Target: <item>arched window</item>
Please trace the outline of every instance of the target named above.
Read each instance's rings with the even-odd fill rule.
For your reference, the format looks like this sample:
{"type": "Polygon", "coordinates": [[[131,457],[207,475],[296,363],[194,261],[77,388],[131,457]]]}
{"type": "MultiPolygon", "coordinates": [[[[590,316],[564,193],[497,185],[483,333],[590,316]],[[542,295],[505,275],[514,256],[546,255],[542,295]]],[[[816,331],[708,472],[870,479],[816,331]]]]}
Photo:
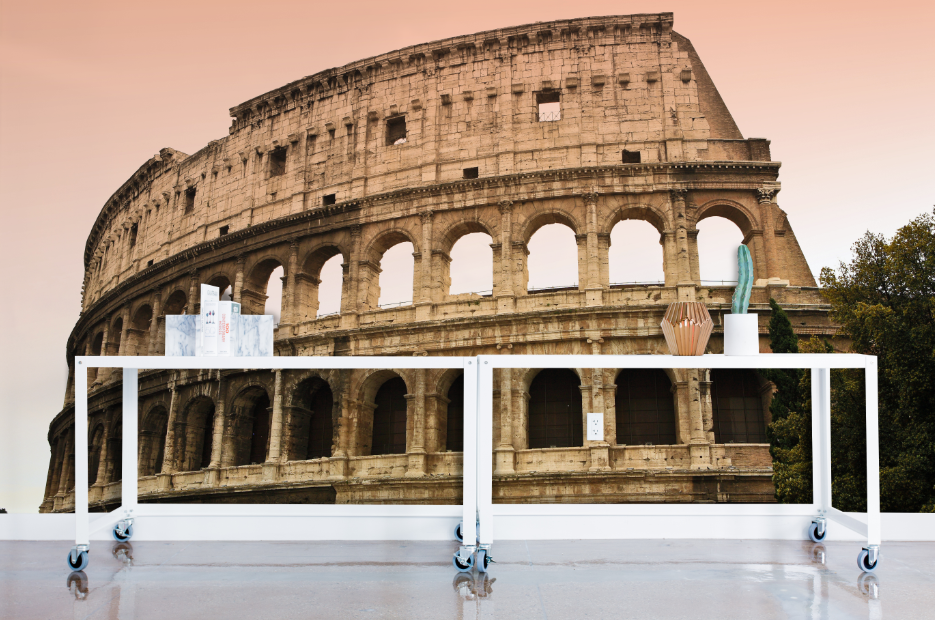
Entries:
{"type": "Polygon", "coordinates": [[[565,369],[545,369],[538,373],[530,386],[529,413],[529,448],[570,447],[583,446],[582,400],[579,377],[573,371],[565,369]]]}
{"type": "Polygon", "coordinates": [[[110,440],[110,448],[108,456],[113,466],[113,474],[111,478],[111,482],[117,482],[122,480],[122,439],[123,437],[122,424],[118,423],[113,431],[113,436],[110,440]]]}
{"type": "Polygon", "coordinates": [[[413,244],[407,241],[396,244],[386,250],[380,261],[379,288],[380,293],[378,304],[380,308],[401,305],[409,305],[413,300],[413,283],[414,269],[413,244]]]}
{"type": "Polygon", "coordinates": [[[202,433],[200,468],[206,468],[210,465],[212,453],[214,431],[215,409],[213,406],[205,417],[202,433]]]}
{"type": "Polygon", "coordinates": [[[187,296],[183,291],[177,290],[169,296],[164,307],[164,314],[173,315],[185,314],[187,311],[187,296]]]}
{"type": "Polygon", "coordinates": [[[743,234],[736,224],[725,218],[719,216],[707,217],[697,224],[698,235],[697,240],[700,278],[702,283],[710,285],[731,285],[737,282],[738,276],[737,247],[743,242],[743,234]]]}
{"type": "Polygon", "coordinates": [[[463,410],[464,398],[464,376],[462,374],[453,382],[447,393],[447,397],[450,401],[447,406],[447,421],[446,450],[454,452],[463,452],[464,420],[463,410]]]}
{"type": "Polygon", "coordinates": [[[554,223],[540,227],[531,237],[528,244],[529,255],[527,259],[528,275],[527,289],[531,291],[543,289],[556,288],[577,287],[579,282],[578,273],[578,250],[574,231],[564,224],[554,223]]]}
{"type": "Polygon", "coordinates": [[[711,394],[715,439],[716,443],[767,443],[764,412],[764,403],[756,376],[752,370],[716,369],[711,371],[711,394]]]}
{"type": "Polygon", "coordinates": [[[271,422],[270,412],[269,407],[271,403],[265,390],[256,403],[253,410],[254,414],[251,432],[250,457],[249,462],[252,464],[262,463],[266,460],[268,452],[271,422]]]}
{"type": "Polygon", "coordinates": [[[131,322],[131,330],[128,330],[128,340],[127,355],[144,355],[148,354],[148,335],[152,319],[152,308],[148,305],[144,305],[137,310],[131,322]]]}
{"type": "Polygon", "coordinates": [[[625,369],[619,374],[616,381],[616,443],[622,445],[672,445],[676,443],[675,408],[671,382],[665,372],[659,369],[625,369]]]}
{"type": "Polygon", "coordinates": [[[103,443],[104,425],[98,424],[91,436],[91,440],[89,444],[88,461],[88,475],[89,485],[93,485],[97,482],[100,459],[103,443]]]}
{"type": "Polygon", "coordinates": [[[407,391],[405,383],[400,377],[394,377],[383,384],[378,391],[375,398],[376,407],[373,414],[373,425],[371,455],[391,454],[404,454],[406,450],[406,428],[407,402],[405,398],[407,391]]]}
{"type": "Polygon", "coordinates": [[[160,406],[152,410],[144,419],[141,430],[141,447],[140,476],[147,476],[161,473],[163,465],[168,416],[165,408],[160,406]]]}
{"type": "Polygon", "coordinates": [[[266,295],[267,297],[264,308],[264,314],[273,315],[273,321],[275,325],[279,324],[281,320],[284,268],[280,265],[271,272],[266,288],[266,295]]]}
{"type": "Polygon", "coordinates": [[[332,456],[333,430],[333,393],[328,385],[324,384],[314,393],[311,399],[311,409],[312,413],[309,423],[308,445],[306,459],[315,459],[332,456]]]}
{"type": "Polygon", "coordinates": [[[609,264],[608,268],[610,285],[641,284],[663,284],[665,280],[663,250],[660,240],[660,233],[652,224],[643,220],[624,220],[617,223],[613,228],[610,235],[611,244],[608,253],[609,264]]]}
{"type": "Polygon", "coordinates": [[[449,294],[453,295],[465,293],[491,293],[493,288],[493,256],[491,247],[492,239],[488,234],[476,232],[464,235],[455,243],[451,250],[450,281],[449,294]]]}
{"type": "Polygon", "coordinates": [[[210,463],[213,440],[213,432],[215,409],[215,402],[207,396],[200,396],[191,401],[186,408],[183,416],[184,430],[179,458],[181,463],[180,471],[194,471],[201,468],[207,467],[210,463]]]}
{"type": "Polygon", "coordinates": [[[342,254],[336,254],[327,260],[322,267],[320,273],[320,282],[318,286],[318,298],[319,306],[317,312],[318,317],[340,312],[342,295],[343,279],[343,258],[342,254]]]}

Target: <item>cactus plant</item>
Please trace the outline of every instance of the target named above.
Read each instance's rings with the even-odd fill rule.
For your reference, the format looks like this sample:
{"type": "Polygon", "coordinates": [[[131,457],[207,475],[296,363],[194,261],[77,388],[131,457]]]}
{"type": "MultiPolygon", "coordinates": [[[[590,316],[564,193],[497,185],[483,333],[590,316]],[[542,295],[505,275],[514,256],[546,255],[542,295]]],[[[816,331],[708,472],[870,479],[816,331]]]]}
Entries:
{"type": "Polygon", "coordinates": [[[738,249],[738,261],[739,271],[738,284],[734,292],[732,299],[732,308],[731,310],[733,314],[747,314],[752,289],[753,269],[752,257],[746,245],[741,244],[738,249]]]}

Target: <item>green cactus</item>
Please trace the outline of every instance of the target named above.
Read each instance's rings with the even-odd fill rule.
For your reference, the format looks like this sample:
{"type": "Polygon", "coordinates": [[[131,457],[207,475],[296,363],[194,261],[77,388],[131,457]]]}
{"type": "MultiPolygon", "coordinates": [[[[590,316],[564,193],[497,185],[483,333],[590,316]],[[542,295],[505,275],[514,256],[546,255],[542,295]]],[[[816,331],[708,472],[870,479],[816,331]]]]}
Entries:
{"type": "Polygon", "coordinates": [[[748,309],[752,289],[753,269],[752,257],[746,245],[741,244],[738,249],[738,261],[739,271],[738,284],[732,298],[732,314],[746,314],[748,309]]]}

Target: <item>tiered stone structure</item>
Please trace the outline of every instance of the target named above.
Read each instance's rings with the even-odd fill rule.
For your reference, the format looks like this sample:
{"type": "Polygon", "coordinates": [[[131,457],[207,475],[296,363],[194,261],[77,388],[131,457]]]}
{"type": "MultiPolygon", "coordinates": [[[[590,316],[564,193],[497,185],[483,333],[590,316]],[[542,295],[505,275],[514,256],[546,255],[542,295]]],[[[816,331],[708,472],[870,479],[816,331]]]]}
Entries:
{"type": "MultiPolygon", "coordinates": [[[[700,283],[696,224],[708,217],[721,216],[737,224],[753,256],[756,282],[750,309],[760,314],[763,337],[772,296],[788,310],[799,334],[832,333],[827,311],[785,213],[777,203],[779,167],[765,139],[744,139],[690,42],[672,30],[673,15],[665,13],[539,23],[417,45],[309,76],[234,107],[229,134],[190,156],[166,147],[144,164],[103,206],[86,244],[82,313],[66,345],[71,373],[75,355],[162,355],[165,314],[197,313],[199,283],[230,287],[246,313],[263,313],[270,273],[284,267],[282,317],[274,338],[277,355],[655,354],[667,352],[659,325],[665,307],[674,300],[704,300],[718,326],[729,307],[732,289],[700,283]],[[610,231],[625,219],[644,219],[657,229],[664,254],[664,286],[610,286],[608,274],[610,231]],[[527,291],[527,242],[540,227],[555,222],[571,227],[577,240],[579,284],[575,289],[527,291]],[[490,234],[494,256],[493,291],[490,295],[449,294],[450,249],[461,236],[475,231],[490,234]],[[379,308],[381,258],[400,241],[413,243],[415,263],[411,306],[379,308]],[[318,317],[318,283],[324,261],[340,253],[344,271],[340,314],[318,317]],[[538,103],[560,105],[560,120],[539,120],[538,103]]],[[[459,502],[462,459],[457,435],[457,372],[379,370],[370,372],[143,371],[140,395],[140,492],[142,501],[459,502]]],[[[495,493],[499,501],[772,501],[769,446],[724,431],[716,400],[717,382],[708,371],[667,371],[658,381],[672,408],[671,441],[628,445],[617,431],[620,372],[573,370],[580,389],[580,411],[604,411],[607,442],[590,442],[574,428],[558,448],[538,440],[536,370],[503,372],[495,384],[495,493]]],[[[102,510],[119,502],[120,375],[103,369],[90,378],[90,425],[92,506],[102,510]]],[[[63,408],[49,427],[52,454],[42,511],[68,511],[73,505],[73,373],[63,408]]],[[[759,432],[768,420],[769,384],[757,383],[759,432]]],[[[723,347],[718,327],[708,349],[723,347]]]]}

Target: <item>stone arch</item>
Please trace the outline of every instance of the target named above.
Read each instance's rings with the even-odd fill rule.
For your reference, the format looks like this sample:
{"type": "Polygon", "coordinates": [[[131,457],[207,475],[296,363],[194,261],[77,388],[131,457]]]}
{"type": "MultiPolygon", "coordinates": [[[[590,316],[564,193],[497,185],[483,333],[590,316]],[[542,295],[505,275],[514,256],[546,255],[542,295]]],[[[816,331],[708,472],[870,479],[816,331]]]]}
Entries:
{"type": "MultiPolygon", "coordinates": [[[[495,240],[494,227],[478,219],[463,219],[450,225],[438,241],[438,254],[434,268],[437,275],[432,275],[440,281],[440,296],[443,297],[451,294],[451,267],[456,258],[451,255],[457,243],[465,236],[477,233],[487,235],[490,240],[487,244],[493,244],[495,240]]],[[[489,284],[485,281],[478,290],[492,290],[494,285],[494,265],[492,249],[484,251],[491,252],[490,259],[489,284]]],[[[478,257],[478,261],[487,259],[478,257]]]]}
{"type": "Polygon", "coordinates": [[[108,341],[106,345],[106,355],[119,355],[121,351],[123,326],[124,326],[124,316],[121,314],[113,319],[110,326],[109,331],[108,341]]]}
{"type": "Polygon", "coordinates": [[[266,387],[258,383],[251,383],[244,387],[233,397],[229,409],[231,417],[230,423],[231,431],[229,440],[230,444],[230,464],[237,466],[264,462],[268,453],[271,424],[271,400],[266,387]]]}
{"type": "Polygon", "coordinates": [[[342,262],[342,279],[340,293],[339,308],[343,307],[344,301],[347,297],[348,273],[350,262],[350,253],[336,242],[328,241],[317,245],[300,260],[301,267],[296,275],[296,293],[294,302],[296,311],[299,317],[303,317],[308,320],[316,318],[320,307],[320,287],[322,280],[322,270],[326,263],[336,256],[341,256],[342,262]]]}
{"type": "Polygon", "coordinates": [[[673,445],[677,443],[678,417],[677,394],[671,369],[619,369],[615,376],[616,392],[615,396],[616,436],[615,443],[619,445],[673,445]]]}
{"type": "Polygon", "coordinates": [[[449,254],[458,240],[466,235],[474,233],[483,233],[489,235],[493,241],[495,238],[495,231],[494,227],[484,222],[479,218],[474,219],[463,219],[450,225],[440,237],[437,242],[438,249],[447,254],[449,254]]]}
{"type": "Polygon", "coordinates": [[[715,199],[702,204],[697,210],[692,224],[693,228],[700,222],[710,217],[722,217],[732,222],[738,227],[745,238],[753,231],[761,228],[754,213],[740,203],[725,199],[715,199]]]}
{"type": "MultiPolygon", "coordinates": [[[[583,227],[578,221],[576,217],[564,209],[556,209],[542,210],[534,209],[517,227],[521,232],[521,238],[524,244],[528,244],[533,235],[542,227],[551,224],[562,224],[570,228],[576,235],[583,232],[583,227]]],[[[533,205],[536,203],[528,203],[533,205]]]]}
{"type": "Polygon", "coordinates": [[[292,392],[288,407],[284,407],[283,450],[287,460],[305,460],[331,457],[338,442],[335,431],[340,412],[339,402],[330,382],[318,373],[312,373],[297,383],[292,392]]]}
{"type": "Polygon", "coordinates": [[[604,218],[604,222],[601,227],[601,231],[606,234],[610,234],[616,224],[622,221],[629,220],[638,220],[645,221],[652,225],[661,234],[672,228],[666,213],[651,205],[642,204],[625,204],[615,208],[604,218]]]}
{"type": "Polygon", "coordinates": [[[152,308],[148,303],[144,303],[129,315],[131,316],[130,324],[127,330],[127,336],[126,355],[139,355],[148,353],[150,329],[153,318],[153,312],[152,308]]]}
{"type": "Polygon", "coordinates": [[[98,482],[100,465],[101,459],[104,451],[105,431],[105,425],[103,421],[99,421],[91,427],[88,437],[88,482],[90,487],[98,482]]]}
{"type": "Polygon", "coordinates": [[[167,296],[166,301],[163,307],[163,313],[167,315],[172,315],[185,314],[188,304],[187,292],[180,288],[175,290],[167,296]]]}
{"type": "MultiPolygon", "coordinates": [[[[377,407],[376,398],[380,388],[388,382],[397,379],[402,380],[409,394],[412,382],[402,375],[407,374],[388,369],[368,371],[360,380],[356,388],[353,392],[357,395],[356,404],[358,411],[356,433],[356,442],[358,453],[362,455],[368,455],[372,454],[374,423],[374,414],[377,407]]],[[[407,415],[407,420],[411,417],[407,415]]]]}
{"type": "Polygon", "coordinates": [[[408,229],[404,227],[394,227],[380,232],[373,236],[362,253],[363,256],[372,261],[378,263],[386,251],[397,244],[408,242],[412,243],[414,252],[421,252],[418,236],[408,229]]]}
{"type": "MultiPolygon", "coordinates": [[[[218,287],[219,291],[219,298],[224,295],[225,290],[230,287],[232,291],[234,279],[225,270],[220,270],[212,273],[211,276],[203,280],[205,284],[218,287]]],[[[200,286],[199,288],[199,296],[200,294],[200,286]]]]}
{"type": "Polygon", "coordinates": [[[767,443],[766,428],[770,421],[769,404],[772,394],[772,387],[756,370],[742,369],[713,369],[708,372],[712,410],[712,429],[715,443],[767,443]]]}
{"type": "Polygon", "coordinates": [[[766,271],[764,249],[762,245],[762,237],[757,234],[761,232],[756,214],[740,203],[725,199],[714,199],[700,206],[697,211],[692,226],[691,250],[693,265],[693,279],[700,280],[700,258],[698,249],[697,226],[701,221],[713,217],[721,217],[733,223],[739,230],[742,236],[742,243],[746,245],[750,251],[754,266],[754,277],[765,277],[766,271]]]}
{"type": "Polygon", "coordinates": [[[152,404],[141,418],[140,427],[140,476],[148,476],[161,473],[164,459],[166,438],[168,427],[168,410],[162,402],[152,404]]]}
{"type": "Polygon", "coordinates": [[[281,267],[285,276],[286,263],[276,253],[269,253],[255,260],[250,268],[245,270],[245,275],[244,287],[241,293],[242,314],[264,315],[266,302],[268,298],[267,292],[272,272],[281,267]]]}
{"type": "Polygon", "coordinates": [[[584,445],[583,434],[584,429],[582,396],[580,388],[582,380],[580,371],[569,369],[542,369],[533,376],[528,389],[528,445],[530,449],[557,447],[579,447],[584,445]]]}
{"type": "MultiPolygon", "coordinates": [[[[381,295],[380,274],[382,270],[382,263],[385,253],[391,248],[399,244],[408,242],[412,244],[414,257],[421,254],[417,236],[403,226],[382,231],[376,234],[365,247],[362,255],[364,259],[359,266],[360,287],[359,292],[359,301],[365,308],[378,309],[381,295]]],[[[417,292],[420,287],[419,270],[413,258],[412,274],[413,278],[413,294],[411,300],[417,299],[417,292]]]]}
{"type": "Polygon", "coordinates": [[[179,471],[195,471],[207,467],[210,462],[213,440],[214,419],[216,412],[216,404],[214,399],[206,395],[202,394],[189,399],[181,408],[181,412],[176,423],[176,456],[179,471]]]}

